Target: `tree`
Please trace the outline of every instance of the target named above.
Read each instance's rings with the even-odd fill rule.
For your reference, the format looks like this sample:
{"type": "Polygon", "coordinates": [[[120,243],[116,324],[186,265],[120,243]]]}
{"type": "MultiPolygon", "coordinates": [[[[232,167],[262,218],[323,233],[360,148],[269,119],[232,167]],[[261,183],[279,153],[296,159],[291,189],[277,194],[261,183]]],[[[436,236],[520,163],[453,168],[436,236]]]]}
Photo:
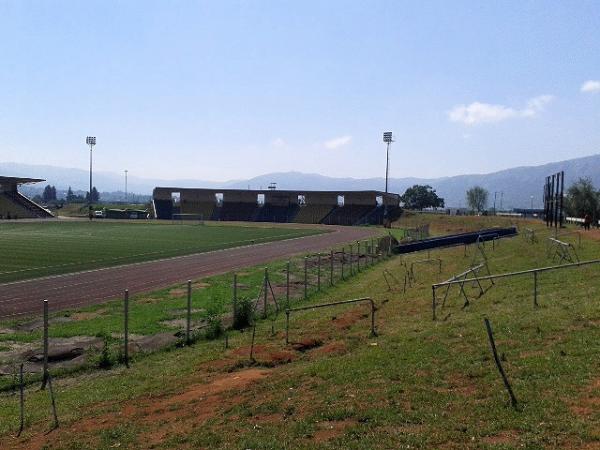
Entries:
{"type": "Polygon", "coordinates": [[[574,183],[568,188],[566,198],[566,211],[569,216],[579,217],[583,217],[588,213],[594,220],[597,220],[600,207],[599,193],[595,189],[592,182],[589,178],[581,178],[576,182],[574,183]]]}
{"type": "Polygon", "coordinates": [[[400,199],[404,202],[406,209],[416,209],[421,210],[428,207],[436,208],[444,206],[444,199],[439,197],[434,189],[428,185],[414,185],[407,189],[400,199]]]}
{"type": "Polygon", "coordinates": [[[52,201],[56,201],[57,197],[56,196],[56,188],[53,186],[47,185],[44,189],[42,196],[42,198],[43,202],[47,203],[52,201]]]}
{"type": "MultiPolygon", "coordinates": [[[[94,203],[99,201],[100,197],[100,195],[95,186],[93,187],[92,188],[92,197],[91,202],[94,203]]],[[[89,192],[87,192],[86,195],[86,201],[89,201],[89,192]]]]}
{"type": "Polygon", "coordinates": [[[466,193],[466,197],[467,203],[473,211],[480,213],[485,210],[487,205],[488,199],[489,194],[487,190],[480,186],[476,186],[469,189],[466,193]]]}
{"type": "Polygon", "coordinates": [[[76,200],[76,196],[73,191],[70,185],[69,187],[66,195],[66,199],[67,203],[70,203],[75,201],[76,200]]]}

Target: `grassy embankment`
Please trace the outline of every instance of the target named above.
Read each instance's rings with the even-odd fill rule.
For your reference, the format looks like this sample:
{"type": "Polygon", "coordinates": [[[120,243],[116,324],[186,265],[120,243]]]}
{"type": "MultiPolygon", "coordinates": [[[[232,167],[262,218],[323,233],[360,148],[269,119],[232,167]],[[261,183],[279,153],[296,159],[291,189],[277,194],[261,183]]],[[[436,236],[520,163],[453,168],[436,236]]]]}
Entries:
{"type": "MultiPolygon", "coordinates": [[[[540,276],[539,309],[532,306],[532,278],[503,279],[464,310],[455,289],[439,321],[431,321],[431,284],[466,269],[474,253],[472,246],[466,258],[461,247],[432,251],[444,261],[441,275],[433,265],[418,268],[417,283],[404,294],[398,288],[390,293],[381,275],[384,268],[401,277],[405,263],[424,257],[418,254],[389,260],[320,295],[313,295],[308,302],[368,296],[376,298],[378,337],[369,337],[366,305],[308,311],[292,316],[290,335],[295,345],[285,346],[283,316],[257,324],[256,363],[249,363],[250,332],[230,334],[230,350],[224,350],[222,341],[200,342],[193,346],[140,359],[128,370],[121,368],[55,380],[62,427],[44,437],[49,421],[49,404],[46,393],[27,389],[28,430],[19,441],[7,436],[17,425],[17,396],[2,395],[0,413],[4,447],[47,444],[50,448],[156,447],[161,448],[517,448],[596,448],[600,433],[600,331],[598,267],[549,272],[540,276]],[[490,318],[503,364],[519,401],[518,409],[511,408],[491,356],[482,318],[490,318]]],[[[502,240],[495,250],[487,250],[492,273],[550,265],[541,228],[538,243],[530,244],[520,237],[502,240]]],[[[584,238],[580,259],[593,259],[599,254],[600,242],[584,238]]],[[[469,227],[472,219],[444,219],[440,226],[469,227]]]]}

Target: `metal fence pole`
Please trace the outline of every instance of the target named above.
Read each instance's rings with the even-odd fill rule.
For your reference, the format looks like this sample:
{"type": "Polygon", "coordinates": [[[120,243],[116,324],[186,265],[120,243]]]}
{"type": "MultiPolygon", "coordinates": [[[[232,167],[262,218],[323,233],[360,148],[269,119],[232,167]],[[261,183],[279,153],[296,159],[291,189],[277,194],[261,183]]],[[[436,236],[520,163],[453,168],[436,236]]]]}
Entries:
{"type": "Polygon", "coordinates": [[[535,271],[533,272],[534,278],[534,307],[538,307],[538,303],[537,299],[538,295],[538,275],[537,271],[535,271]]]}
{"type": "Polygon", "coordinates": [[[43,376],[41,389],[45,389],[48,378],[48,353],[49,349],[48,340],[48,300],[43,300],[43,376]]]}
{"type": "Polygon", "coordinates": [[[345,249],[343,246],[341,253],[341,279],[344,280],[345,278],[344,272],[345,256],[345,249]]]}
{"type": "Polygon", "coordinates": [[[318,253],[317,260],[317,267],[318,265],[317,272],[317,287],[318,291],[321,291],[321,253],[318,253]]]}
{"type": "Polygon", "coordinates": [[[500,360],[498,356],[494,340],[492,329],[489,321],[486,317],[484,320],[491,348],[496,365],[504,383],[505,387],[508,392],[512,407],[516,408],[517,404],[517,400],[513,392],[510,384],[501,364],[500,360]]]}
{"type": "Polygon", "coordinates": [[[353,246],[351,243],[349,246],[349,275],[352,276],[353,274],[353,246]]]}
{"type": "Polygon", "coordinates": [[[128,343],[129,339],[128,326],[129,328],[129,292],[126,288],[124,298],[124,354],[125,364],[128,369],[129,367],[129,347],[128,343]]]}
{"type": "Polygon", "coordinates": [[[234,321],[237,314],[237,273],[233,273],[233,307],[234,321]]]}
{"type": "Polygon", "coordinates": [[[188,280],[187,285],[187,304],[186,327],[186,343],[189,344],[190,342],[191,318],[191,302],[192,284],[191,280],[188,280]]]}
{"type": "Polygon", "coordinates": [[[20,397],[20,427],[16,437],[20,436],[24,428],[24,389],[23,368],[24,366],[22,362],[20,365],[19,377],[20,397]]]}
{"type": "Polygon", "coordinates": [[[267,317],[268,299],[268,269],[266,266],[264,270],[263,291],[263,317],[267,317]]]}
{"type": "Polygon", "coordinates": [[[330,286],[333,286],[334,284],[334,253],[333,248],[330,252],[330,278],[329,282],[330,286]]]}
{"type": "Polygon", "coordinates": [[[290,261],[287,261],[286,270],[286,307],[289,308],[290,302],[290,261]]]}
{"type": "Polygon", "coordinates": [[[307,298],[308,292],[307,294],[308,286],[308,258],[309,257],[305,256],[304,261],[304,297],[305,301],[307,298]]]}
{"type": "Polygon", "coordinates": [[[360,272],[360,241],[357,241],[357,272],[360,272]]]}

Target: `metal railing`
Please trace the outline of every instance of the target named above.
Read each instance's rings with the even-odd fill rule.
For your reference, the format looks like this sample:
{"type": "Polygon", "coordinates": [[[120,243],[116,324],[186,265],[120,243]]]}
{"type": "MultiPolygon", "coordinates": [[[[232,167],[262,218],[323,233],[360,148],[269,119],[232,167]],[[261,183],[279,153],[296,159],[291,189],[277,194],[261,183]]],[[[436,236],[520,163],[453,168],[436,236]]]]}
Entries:
{"type": "Polygon", "coordinates": [[[537,277],[538,273],[583,266],[596,264],[600,264],[600,259],[596,259],[592,260],[582,261],[554,266],[549,266],[525,270],[498,274],[493,274],[472,278],[456,279],[452,279],[439,283],[432,284],[432,300],[433,320],[436,320],[436,310],[437,304],[435,292],[439,287],[450,286],[456,284],[463,284],[471,282],[478,282],[486,280],[490,280],[492,281],[498,279],[526,275],[533,275],[534,279],[534,306],[538,306],[537,298],[538,294],[537,283],[537,277]]]}
{"type": "Polygon", "coordinates": [[[375,314],[376,308],[373,299],[367,297],[365,298],[361,298],[327,303],[307,306],[286,309],[286,344],[289,344],[289,328],[290,314],[294,312],[314,309],[354,303],[361,302],[369,302],[371,306],[371,335],[376,337],[375,324],[375,314]]]}

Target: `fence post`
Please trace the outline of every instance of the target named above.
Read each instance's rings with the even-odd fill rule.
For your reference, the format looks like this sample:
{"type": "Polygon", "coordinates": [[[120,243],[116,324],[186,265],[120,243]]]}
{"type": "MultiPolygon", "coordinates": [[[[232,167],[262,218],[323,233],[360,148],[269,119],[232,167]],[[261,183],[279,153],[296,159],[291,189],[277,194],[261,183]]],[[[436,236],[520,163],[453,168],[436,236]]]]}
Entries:
{"type": "Polygon", "coordinates": [[[48,378],[48,323],[48,299],[43,300],[43,377],[41,389],[45,389],[48,378]]]}
{"type": "Polygon", "coordinates": [[[333,286],[334,284],[334,253],[333,248],[330,252],[330,282],[330,286],[333,286]]]}
{"type": "MultiPolygon", "coordinates": [[[[189,346],[190,342],[191,319],[191,300],[192,284],[191,280],[188,280],[187,285],[187,305],[186,328],[186,342],[189,346]]],[[[234,311],[235,311],[235,307],[234,306],[234,311]]],[[[234,304],[235,306],[235,301],[234,304]]],[[[235,316],[235,312],[234,313],[235,316]]]]}
{"type": "Polygon", "coordinates": [[[435,288],[436,287],[432,286],[432,317],[434,322],[436,319],[436,293],[435,288]]]}
{"type": "Polygon", "coordinates": [[[538,295],[538,291],[537,286],[538,288],[538,282],[537,271],[535,271],[533,272],[534,278],[534,307],[538,307],[538,303],[537,299],[538,295]]]}
{"type": "Polygon", "coordinates": [[[360,272],[360,241],[357,241],[357,272],[360,272]]]}
{"type": "Polygon", "coordinates": [[[128,334],[129,318],[128,320],[129,312],[129,292],[126,288],[124,298],[124,354],[125,364],[128,369],[129,367],[129,349],[128,342],[129,338],[128,334]]]}
{"type": "Polygon", "coordinates": [[[267,317],[268,299],[268,269],[266,266],[264,270],[263,291],[263,317],[267,317]]]}
{"type": "Polygon", "coordinates": [[[345,249],[343,246],[341,253],[342,253],[341,258],[341,279],[344,280],[345,278],[344,272],[345,256],[345,249]]]}
{"type": "Polygon", "coordinates": [[[484,320],[491,348],[496,365],[499,372],[510,397],[511,404],[515,409],[517,405],[517,400],[513,392],[507,377],[504,371],[500,361],[498,357],[496,348],[491,327],[489,320],[486,317],[484,320]]]}
{"type": "Polygon", "coordinates": [[[24,428],[24,389],[23,368],[24,366],[22,362],[20,365],[19,377],[20,395],[20,427],[16,437],[20,436],[24,428]]]}
{"type": "Polygon", "coordinates": [[[235,319],[237,312],[237,273],[233,273],[233,309],[234,319],[235,319]]]}
{"type": "Polygon", "coordinates": [[[321,291],[321,254],[319,251],[317,258],[317,267],[318,265],[317,272],[317,287],[318,291],[321,291]]]}
{"type": "Polygon", "coordinates": [[[307,298],[308,280],[308,274],[307,270],[308,262],[308,258],[309,257],[305,256],[304,261],[304,300],[308,299],[307,298]]]}
{"type": "Polygon", "coordinates": [[[289,325],[290,311],[288,310],[286,310],[286,345],[290,344],[289,343],[289,325]]]}
{"type": "Polygon", "coordinates": [[[290,302],[290,262],[288,259],[286,267],[286,307],[289,308],[290,302]]]}
{"type": "Polygon", "coordinates": [[[353,246],[351,243],[349,246],[349,265],[350,263],[349,270],[349,275],[352,276],[353,274],[353,246]]]}
{"type": "Polygon", "coordinates": [[[59,427],[59,423],[56,408],[55,399],[53,390],[52,385],[52,379],[50,375],[49,374],[48,379],[49,392],[51,399],[51,404],[54,421],[54,429],[58,428],[59,427]]]}

